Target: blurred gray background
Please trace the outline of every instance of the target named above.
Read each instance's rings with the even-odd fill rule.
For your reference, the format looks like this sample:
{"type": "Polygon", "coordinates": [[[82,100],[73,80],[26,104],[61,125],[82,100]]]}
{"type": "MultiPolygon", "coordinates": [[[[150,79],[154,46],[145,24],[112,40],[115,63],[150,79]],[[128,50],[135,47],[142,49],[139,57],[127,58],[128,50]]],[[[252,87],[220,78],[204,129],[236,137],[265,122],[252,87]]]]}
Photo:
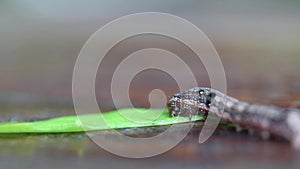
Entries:
{"type": "MultiPolygon", "coordinates": [[[[72,72],[77,57],[82,47],[88,38],[103,25],[121,16],[139,12],[163,12],[173,14],[188,20],[200,28],[209,38],[216,48],[223,62],[228,84],[228,93],[242,100],[286,107],[293,105],[300,107],[300,19],[300,1],[294,0],[281,1],[277,0],[252,0],[204,1],[194,0],[184,1],[174,0],[128,1],[102,0],[0,0],[0,122],[30,121],[65,115],[75,114],[72,103],[72,72]]],[[[84,133],[48,135],[0,135],[0,168],[137,168],[249,168],[299,168],[299,152],[294,152],[287,143],[273,140],[267,141],[245,134],[220,130],[205,144],[198,144],[197,139],[199,132],[199,128],[193,132],[181,143],[169,152],[153,158],[139,160],[122,158],[112,155],[96,146],[84,133]]],[[[130,93],[133,104],[139,107],[148,107],[148,93],[153,89],[161,87],[169,96],[178,90],[174,80],[164,73],[151,70],[140,74],[134,79],[130,93]]],[[[109,82],[112,64],[104,64],[108,68],[100,71],[104,78],[97,81],[97,97],[101,107],[105,110],[110,110],[114,108],[110,97],[109,82]]],[[[195,71],[198,82],[202,85],[209,86],[205,69],[182,55],[195,71]]],[[[123,57],[121,52],[108,59],[115,65],[123,57]]],[[[144,145],[150,148],[157,145],[144,145]]],[[[142,44],[137,41],[132,40],[136,44],[142,44]]],[[[172,47],[173,43],[165,44],[172,47]]]]}
{"type": "Polygon", "coordinates": [[[103,1],[91,0],[87,1],[79,0],[56,0],[52,1],[26,0],[22,1],[12,0],[0,0],[0,9],[0,102],[1,106],[10,107],[37,104],[56,104],[72,106],[71,89],[71,83],[73,67],[80,50],[87,39],[103,25],[119,17],[133,13],[150,11],[170,13],[184,18],[196,25],[206,34],[215,46],[223,62],[228,81],[229,94],[240,97],[244,99],[264,102],[270,99],[279,104],[286,101],[288,97],[300,91],[300,78],[298,73],[300,69],[300,24],[299,20],[300,14],[300,2],[295,0],[281,1],[277,0],[255,1],[239,1],[235,0],[223,1],[181,1],[177,0],[157,1],[103,1]]]}

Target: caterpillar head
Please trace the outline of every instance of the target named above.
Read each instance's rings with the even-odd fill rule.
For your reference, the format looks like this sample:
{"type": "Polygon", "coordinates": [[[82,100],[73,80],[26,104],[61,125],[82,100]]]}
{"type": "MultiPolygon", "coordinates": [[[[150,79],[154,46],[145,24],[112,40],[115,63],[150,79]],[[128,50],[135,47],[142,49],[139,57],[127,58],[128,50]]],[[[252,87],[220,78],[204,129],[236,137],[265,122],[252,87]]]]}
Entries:
{"type": "Polygon", "coordinates": [[[209,110],[212,99],[214,98],[216,94],[212,92],[209,88],[202,88],[198,87],[186,91],[181,93],[176,93],[175,95],[171,96],[168,102],[168,105],[170,116],[189,116],[196,115],[200,113],[206,114],[209,110]]]}

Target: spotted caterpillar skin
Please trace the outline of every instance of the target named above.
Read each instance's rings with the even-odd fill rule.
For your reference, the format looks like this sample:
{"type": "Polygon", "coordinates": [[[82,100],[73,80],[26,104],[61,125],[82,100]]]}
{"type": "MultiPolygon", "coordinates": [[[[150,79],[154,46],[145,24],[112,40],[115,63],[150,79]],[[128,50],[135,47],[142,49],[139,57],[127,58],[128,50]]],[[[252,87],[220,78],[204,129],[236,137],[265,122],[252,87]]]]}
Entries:
{"type": "Polygon", "coordinates": [[[168,100],[168,105],[170,116],[191,116],[199,114],[205,114],[209,113],[219,117],[226,121],[228,121],[243,127],[258,129],[264,131],[283,137],[292,142],[294,147],[300,149],[300,111],[296,109],[282,108],[274,106],[270,106],[255,104],[251,104],[246,102],[242,102],[234,98],[228,96],[216,90],[208,88],[202,87],[196,87],[180,93],[175,94],[168,100]]]}

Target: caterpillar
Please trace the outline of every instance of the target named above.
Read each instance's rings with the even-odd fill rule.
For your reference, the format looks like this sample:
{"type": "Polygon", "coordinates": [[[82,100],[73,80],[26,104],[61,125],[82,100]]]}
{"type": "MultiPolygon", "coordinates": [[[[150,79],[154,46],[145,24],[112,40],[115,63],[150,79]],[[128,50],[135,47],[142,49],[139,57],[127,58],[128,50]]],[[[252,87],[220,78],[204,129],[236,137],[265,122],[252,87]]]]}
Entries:
{"type": "Polygon", "coordinates": [[[218,117],[224,120],[244,127],[256,129],[268,132],[275,135],[281,136],[291,142],[294,147],[300,149],[300,112],[298,109],[286,108],[249,103],[240,101],[216,90],[204,87],[196,87],[180,93],[177,93],[171,96],[167,104],[169,110],[170,116],[187,116],[191,117],[200,114],[206,115],[209,113],[218,117]]]}

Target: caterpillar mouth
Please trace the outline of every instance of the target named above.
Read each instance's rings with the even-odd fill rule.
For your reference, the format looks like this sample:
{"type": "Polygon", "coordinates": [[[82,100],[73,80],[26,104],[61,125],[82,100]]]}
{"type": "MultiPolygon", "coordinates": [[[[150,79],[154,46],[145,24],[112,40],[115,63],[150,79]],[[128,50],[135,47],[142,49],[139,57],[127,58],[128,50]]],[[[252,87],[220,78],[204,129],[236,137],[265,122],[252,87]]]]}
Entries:
{"type": "Polygon", "coordinates": [[[181,100],[179,96],[173,95],[175,96],[172,96],[169,100],[167,105],[169,110],[169,115],[173,117],[175,116],[179,116],[180,114],[181,100]]]}

